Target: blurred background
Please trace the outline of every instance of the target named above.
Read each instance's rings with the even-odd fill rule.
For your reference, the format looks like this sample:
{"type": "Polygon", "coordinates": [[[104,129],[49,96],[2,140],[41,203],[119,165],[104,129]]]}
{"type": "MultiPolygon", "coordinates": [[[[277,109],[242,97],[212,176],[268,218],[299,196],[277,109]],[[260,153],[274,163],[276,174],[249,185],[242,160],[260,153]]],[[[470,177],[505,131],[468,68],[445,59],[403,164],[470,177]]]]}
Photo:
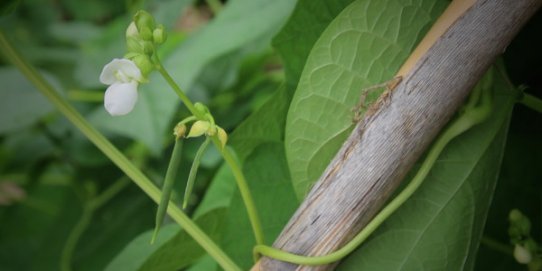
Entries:
{"type": "MultiPolygon", "coordinates": [[[[96,127],[143,170],[157,185],[161,184],[168,162],[173,140],[171,133],[174,124],[189,114],[163,80],[155,74],[139,90],[139,101],[134,111],[126,116],[113,118],[106,113],[102,104],[105,87],[97,80],[103,66],[114,58],[121,58],[125,52],[124,31],[138,9],[146,9],[169,30],[168,40],[159,50],[165,66],[192,99],[207,104],[220,125],[229,132],[270,97],[284,80],[282,61],[271,45],[272,38],[286,22],[295,5],[295,1],[234,0],[230,1],[152,0],[96,0],[90,1],[68,0],[36,0],[14,1],[2,0],[0,27],[24,57],[37,67],[50,83],[96,127]]],[[[154,226],[155,204],[133,184],[38,92],[15,67],[0,57],[0,270],[103,270],[130,241],[154,226]]],[[[521,208],[533,221],[533,235],[540,240],[542,203],[542,116],[520,105],[514,111],[500,178],[485,234],[502,242],[507,243],[507,216],[510,208],[521,208]]],[[[532,37],[539,37],[542,29],[542,16],[538,13],[504,53],[505,65],[514,84],[527,86],[527,92],[542,98],[542,43],[532,37]]],[[[192,212],[222,163],[220,156],[214,148],[209,148],[203,159],[188,212],[192,212]]],[[[494,266],[494,270],[510,270],[518,265],[511,259],[481,245],[478,266],[494,266]]],[[[187,139],[183,153],[183,161],[191,161],[201,141],[187,139]]],[[[183,163],[178,180],[186,180],[191,163],[183,163]]],[[[184,190],[184,182],[178,182],[173,198],[178,198],[184,190]]]]}

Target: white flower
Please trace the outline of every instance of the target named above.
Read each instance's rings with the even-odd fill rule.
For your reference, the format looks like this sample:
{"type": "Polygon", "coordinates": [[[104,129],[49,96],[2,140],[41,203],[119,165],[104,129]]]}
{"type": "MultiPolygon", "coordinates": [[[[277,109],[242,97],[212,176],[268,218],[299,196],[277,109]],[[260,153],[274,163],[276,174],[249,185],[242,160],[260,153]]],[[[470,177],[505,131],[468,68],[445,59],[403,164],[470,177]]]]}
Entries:
{"type": "Polygon", "coordinates": [[[516,261],[522,264],[526,264],[530,263],[532,259],[532,255],[530,251],[526,248],[520,245],[516,244],[514,250],[513,254],[516,261]]]}
{"type": "Polygon", "coordinates": [[[118,116],[127,114],[133,110],[138,97],[137,88],[140,81],[142,81],[142,75],[140,70],[135,63],[127,59],[113,59],[111,62],[105,65],[100,76],[100,81],[104,84],[110,85],[105,92],[104,101],[105,109],[113,116],[118,116]]]}

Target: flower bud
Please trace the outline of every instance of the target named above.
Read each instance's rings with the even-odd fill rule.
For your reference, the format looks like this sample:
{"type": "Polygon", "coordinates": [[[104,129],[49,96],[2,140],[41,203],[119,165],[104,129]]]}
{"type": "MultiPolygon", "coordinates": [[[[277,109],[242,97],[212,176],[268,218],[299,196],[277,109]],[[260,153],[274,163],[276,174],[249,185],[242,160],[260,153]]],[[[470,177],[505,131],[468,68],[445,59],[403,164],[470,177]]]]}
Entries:
{"type": "Polygon", "coordinates": [[[518,209],[514,209],[510,211],[509,216],[509,221],[513,222],[518,221],[522,219],[523,215],[518,209]]]}
{"type": "Polygon", "coordinates": [[[137,38],[129,37],[126,39],[127,45],[127,50],[128,52],[139,53],[144,53],[144,49],[143,45],[137,38]]]}
{"type": "Polygon", "coordinates": [[[518,263],[524,264],[528,264],[532,259],[532,255],[530,251],[524,247],[518,244],[516,244],[513,253],[514,257],[518,263]]]}
{"type": "Polygon", "coordinates": [[[188,138],[193,137],[197,137],[207,133],[211,125],[208,121],[203,121],[199,120],[199,121],[194,122],[187,137],[188,138]]]}
{"type": "Polygon", "coordinates": [[[531,223],[528,217],[523,214],[518,210],[514,209],[510,211],[509,216],[510,228],[515,227],[516,227],[519,234],[524,235],[529,235],[530,233],[531,227],[531,223]]]}
{"type": "Polygon", "coordinates": [[[144,54],[140,54],[140,55],[135,56],[132,60],[137,66],[141,71],[142,75],[146,78],[148,74],[153,71],[154,67],[154,66],[152,62],[148,56],[144,54]]]}
{"type": "Polygon", "coordinates": [[[153,41],[157,44],[162,44],[167,39],[167,35],[163,25],[161,23],[160,26],[159,24],[155,30],[154,28],[153,35],[153,41]]]}
{"type": "Polygon", "coordinates": [[[154,44],[152,42],[148,41],[144,41],[142,42],[143,52],[146,54],[150,56],[151,55],[154,53],[154,44]]]}
{"type": "Polygon", "coordinates": [[[152,32],[155,28],[155,24],[154,19],[151,14],[143,10],[139,10],[134,16],[134,21],[137,28],[141,37],[146,40],[151,40],[152,38],[152,32]]]}
{"type": "Polygon", "coordinates": [[[132,21],[128,27],[126,31],[126,38],[138,38],[139,36],[139,32],[135,23],[132,21]]]}
{"type": "Polygon", "coordinates": [[[209,111],[205,105],[201,103],[197,102],[194,105],[195,109],[200,113],[203,115],[204,115],[209,112],[209,111]]]}
{"type": "Polygon", "coordinates": [[[209,128],[206,133],[206,135],[211,136],[213,136],[217,134],[217,126],[211,123],[210,127],[209,128]]]}
{"type": "Polygon", "coordinates": [[[177,139],[178,139],[184,136],[186,132],[187,128],[185,124],[181,123],[179,123],[174,127],[174,131],[173,133],[177,139]]]}
{"type": "Polygon", "coordinates": [[[141,39],[145,40],[146,41],[152,41],[153,37],[153,34],[152,29],[148,28],[145,28],[140,31],[140,35],[141,39]]]}
{"type": "Polygon", "coordinates": [[[222,148],[224,148],[226,144],[228,139],[228,135],[227,134],[223,128],[217,126],[217,136],[221,144],[222,148]]]}

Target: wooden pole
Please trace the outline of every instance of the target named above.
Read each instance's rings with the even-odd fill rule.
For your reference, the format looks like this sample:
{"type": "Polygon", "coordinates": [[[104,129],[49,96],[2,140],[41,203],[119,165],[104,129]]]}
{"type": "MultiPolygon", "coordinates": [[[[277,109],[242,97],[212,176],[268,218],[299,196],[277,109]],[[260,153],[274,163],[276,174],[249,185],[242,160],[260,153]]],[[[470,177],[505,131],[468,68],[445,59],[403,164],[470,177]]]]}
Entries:
{"type": "MultiPolygon", "coordinates": [[[[366,115],[364,120],[359,123],[274,243],[274,247],[301,255],[326,255],[340,247],[360,231],[382,207],[417,160],[457,110],[479,79],[502,52],[525,23],[542,4],[542,0],[480,0],[467,7],[455,20],[449,21],[449,25],[410,67],[402,70],[404,74],[402,81],[390,92],[384,95],[372,113],[366,115]]],[[[298,266],[263,257],[252,270],[278,271],[295,270],[330,270],[336,265],[314,266],[298,266]]]]}

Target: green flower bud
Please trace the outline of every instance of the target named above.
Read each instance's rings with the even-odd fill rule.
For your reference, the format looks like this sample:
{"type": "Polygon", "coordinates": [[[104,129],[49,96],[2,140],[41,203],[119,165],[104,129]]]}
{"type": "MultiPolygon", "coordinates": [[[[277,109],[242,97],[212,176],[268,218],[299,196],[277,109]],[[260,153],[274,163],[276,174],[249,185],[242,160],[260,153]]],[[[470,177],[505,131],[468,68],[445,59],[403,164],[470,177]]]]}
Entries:
{"type": "Polygon", "coordinates": [[[142,75],[146,78],[150,72],[152,72],[154,68],[154,66],[148,55],[142,54],[140,54],[132,58],[132,60],[138,67],[141,71],[142,75]]]}
{"type": "Polygon", "coordinates": [[[140,35],[141,39],[142,39],[146,41],[151,41],[152,43],[153,37],[152,29],[148,28],[145,28],[140,31],[140,35]]]}
{"type": "Polygon", "coordinates": [[[185,124],[179,123],[174,128],[174,134],[177,139],[181,138],[181,137],[185,136],[185,135],[187,128],[185,124]]]}
{"type": "Polygon", "coordinates": [[[155,30],[154,28],[153,35],[153,41],[157,44],[162,44],[167,38],[167,34],[163,25],[161,23],[160,26],[159,24],[155,30]]]}
{"type": "Polygon", "coordinates": [[[140,53],[144,53],[144,50],[143,45],[138,39],[134,38],[127,38],[126,43],[127,41],[127,51],[129,52],[140,53]]]}
{"type": "Polygon", "coordinates": [[[201,103],[198,102],[194,104],[194,108],[195,107],[197,111],[203,115],[207,114],[209,111],[206,106],[201,103]]]}
{"type": "Polygon", "coordinates": [[[141,54],[142,53],[131,52],[129,52],[125,54],[124,57],[125,59],[129,59],[131,60],[137,56],[141,54]]]}
{"type": "Polygon", "coordinates": [[[521,220],[516,223],[517,227],[520,228],[521,231],[523,235],[529,235],[530,233],[531,228],[531,224],[530,220],[526,217],[523,217],[525,218],[521,220]]]}
{"type": "Polygon", "coordinates": [[[528,217],[527,217],[518,210],[514,209],[510,211],[509,216],[510,227],[517,227],[520,234],[525,236],[530,234],[531,227],[531,223],[528,217]]]}
{"type": "Polygon", "coordinates": [[[199,121],[194,122],[187,137],[188,138],[193,137],[197,137],[207,133],[211,125],[208,121],[203,121],[199,120],[199,121]]]}
{"type": "Polygon", "coordinates": [[[139,32],[135,23],[132,21],[128,27],[126,31],[126,38],[139,38],[139,32]]]}
{"type": "Polygon", "coordinates": [[[144,53],[150,56],[151,55],[154,53],[154,44],[152,42],[148,41],[143,41],[142,44],[143,49],[144,53]]]}
{"type": "Polygon", "coordinates": [[[224,148],[226,144],[228,139],[228,135],[227,134],[223,128],[217,126],[217,135],[222,147],[223,148],[224,148]]]}
{"type": "Polygon", "coordinates": [[[523,214],[517,209],[514,209],[510,211],[509,216],[509,221],[512,222],[518,221],[522,219],[523,218],[523,214]]]}
{"type": "Polygon", "coordinates": [[[513,225],[509,225],[511,226],[508,229],[508,235],[509,235],[511,239],[517,239],[521,240],[522,236],[522,234],[521,229],[513,225]]]}
{"type": "Polygon", "coordinates": [[[153,16],[149,13],[143,10],[139,10],[134,16],[134,21],[140,34],[143,34],[143,30],[147,30],[151,32],[155,27],[155,22],[153,16]]]}

